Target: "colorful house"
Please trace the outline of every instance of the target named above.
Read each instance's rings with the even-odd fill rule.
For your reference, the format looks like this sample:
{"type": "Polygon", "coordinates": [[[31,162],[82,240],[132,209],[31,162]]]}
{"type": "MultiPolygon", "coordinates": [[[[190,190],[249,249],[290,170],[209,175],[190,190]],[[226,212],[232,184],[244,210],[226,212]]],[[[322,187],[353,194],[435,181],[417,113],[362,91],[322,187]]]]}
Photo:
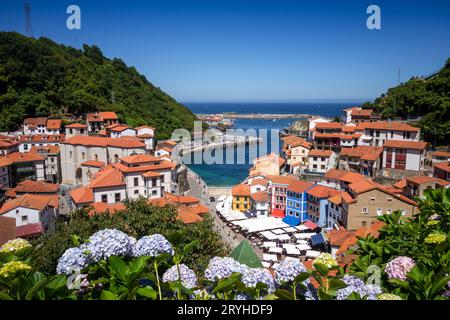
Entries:
{"type": "Polygon", "coordinates": [[[267,176],[266,178],[270,180],[269,190],[270,200],[270,211],[272,216],[281,218],[285,218],[286,202],[286,194],[288,185],[296,179],[290,176],[267,176]]]}
{"type": "Polygon", "coordinates": [[[319,185],[315,185],[306,191],[307,197],[307,204],[308,206],[307,213],[310,220],[316,223],[321,227],[325,227],[327,225],[328,207],[329,203],[327,199],[339,193],[339,191],[334,189],[319,185]]]}
{"type": "Polygon", "coordinates": [[[291,225],[297,225],[309,219],[307,213],[307,198],[306,191],[313,187],[314,185],[308,182],[296,180],[296,181],[291,182],[287,188],[286,201],[285,222],[291,225]]]}
{"type": "Polygon", "coordinates": [[[245,184],[241,184],[234,186],[232,189],[232,209],[238,211],[245,212],[251,208],[251,201],[250,196],[251,198],[250,186],[245,184]]]}

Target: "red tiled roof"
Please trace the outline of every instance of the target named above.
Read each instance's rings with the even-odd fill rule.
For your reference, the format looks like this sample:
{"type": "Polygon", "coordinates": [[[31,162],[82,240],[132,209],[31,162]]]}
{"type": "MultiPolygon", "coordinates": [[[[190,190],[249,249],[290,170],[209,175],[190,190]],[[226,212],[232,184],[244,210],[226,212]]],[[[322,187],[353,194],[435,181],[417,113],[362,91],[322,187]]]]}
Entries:
{"type": "Polygon", "coordinates": [[[386,121],[377,121],[375,122],[367,122],[359,123],[357,126],[357,130],[360,129],[364,130],[365,129],[384,130],[399,131],[403,131],[418,132],[420,129],[403,122],[393,121],[390,122],[386,121]]]}
{"type": "Polygon", "coordinates": [[[444,162],[437,164],[435,164],[434,167],[435,168],[442,170],[446,172],[450,172],[450,161],[446,161],[448,162],[444,162]]]}
{"type": "Polygon", "coordinates": [[[125,183],[123,175],[121,171],[115,168],[105,168],[105,169],[98,172],[93,180],[91,180],[89,187],[92,188],[100,188],[125,185],[125,183]]]}
{"type": "Polygon", "coordinates": [[[313,184],[305,181],[295,180],[288,185],[287,190],[293,192],[298,193],[302,193],[306,191],[309,188],[313,186],[313,184]]]}
{"type": "Polygon", "coordinates": [[[25,180],[21,182],[14,188],[10,189],[6,192],[9,197],[16,197],[17,192],[18,193],[57,193],[59,189],[60,185],[58,184],[54,184],[48,183],[41,181],[27,180],[25,180]]]}
{"type": "Polygon", "coordinates": [[[189,205],[200,203],[200,199],[196,198],[197,197],[187,196],[176,195],[169,193],[165,193],[164,198],[173,203],[180,204],[191,204],[189,205]]]}
{"type": "Polygon", "coordinates": [[[161,161],[160,158],[145,154],[135,154],[137,155],[133,155],[119,159],[123,162],[130,164],[134,164],[151,163],[155,162],[159,163],[161,161]]]}
{"type": "Polygon", "coordinates": [[[101,202],[96,202],[91,204],[92,209],[87,213],[91,216],[95,214],[102,214],[108,211],[111,215],[112,214],[118,211],[121,211],[126,209],[125,205],[122,203],[108,204],[101,202]]]}
{"type": "Polygon", "coordinates": [[[232,193],[231,191],[232,196],[249,196],[251,195],[249,186],[245,184],[238,184],[232,188],[232,193]]]}
{"type": "Polygon", "coordinates": [[[360,110],[353,110],[351,113],[352,117],[355,116],[364,116],[368,117],[372,116],[373,112],[373,110],[371,109],[362,109],[360,110]]]}
{"type": "Polygon", "coordinates": [[[91,188],[87,187],[79,187],[81,188],[74,189],[70,191],[70,193],[71,197],[75,204],[79,204],[92,203],[94,202],[94,198],[93,191],[91,188]]]}
{"type": "Polygon", "coordinates": [[[443,186],[450,184],[448,181],[434,177],[426,176],[415,176],[406,178],[407,183],[408,182],[411,182],[418,185],[431,182],[435,182],[443,186]]]}
{"type": "Polygon", "coordinates": [[[384,142],[383,147],[385,148],[389,147],[390,148],[405,149],[424,150],[428,145],[428,143],[423,141],[412,141],[392,140],[388,140],[384,142]]]}
{"type": "Polygon", "coordinates": [[[377,189],[391,195],[396,198],[404,202],[408,203],[412,205],[417,206],[416,202],[402,195],[392,191],[392,190],[387,187],[375,182],[375,181],[369,179],[365,179],[358,182],[350,184],[349,187],[351,190],[357,194],[361,194],[372,190],[377,189]]]}
{"type": "Polygon", "coordinates": [[[162,173],[152,172],[154,171],[149,171],[144,173],[141,175],[147,178],[159,177],[162,176],[162,173]]]}
{"type": "Polygon", "coordinates": [[[314,229],[318,228],[318,225],[311,221],[312,220],[308,220],[304,222],[303,225],[307,227],[311,230],[316,230],[314,229]]]}
{"type": "Polygon", "coordinates": [[[317,198],[328,198],[335,195],[339,193],[339,191],[331,188],[319,185],[316,185],[307,191],[305,192],[309,195],[313,196],[317,198]]]}
{"type": "Polygon", "coordinates": [[[340,154],[340,156],[346,156],[355,158],[359,158],[363,160],[372,161],[374,161],[380,157],[381,157],[383,151],[383,147],[365,146],[358,146],[354,148],[342,148],[340,154]]]}
{"type": "Polygon", "coordinates": [[[296,180],[294,177],[290,176],[281,176],[271,175],[267,175],[266,178],[270,180],[273,183],[271,184],[282,185],[288,185],[295,180],[296,180]]]}
{"type": "Polygon", "coordinates": [[[285,145],[289,145],[292,148],[299,146],[309,149],[312,147],[312,144],[308,142],[304,139],[296,136],[287,136],[283,138],[282,139],[285,145]]]}
{"type": "Polygon", "coordinates": [[[106,111],[104,112],[99,112],[99,116],[104,120],[117,120],[118,118],[117,114],[114,112],[110,112],[106,111]]]}
{"type": "Polygon", "coordinates": [[[254,178],[250,184],[251,186],[260,185],[267,186],[269,182],[267,179],[259,178],[255,178],[255,180],[254,178]]]}
{"type": "Polygon", "coordinates": [[[46,125],[48,117],[37,117],[35,118],[27,118],[23,120],[24,125],[46,125]]]}
{"type": "Polygon", "coordinates": [[[104,162],[100,161],[92,160],[88,160],[90,161],[86,161],[80,164],[83,166],[88,166],[100,168],[104,166],[105,164],[104,162]]]}
{"type": "Polygon", "coordinates": [[[44,232],[44,230],[43,226],[41,222],[37,222],[39,223],[34,223],[28,224],[21,226],[16,227],[16,237],[18,238],[22,238],[33,237],[38,236],[44,232]]]}
{"type": "Polygon", "coordinates": [[[79,123],[74,123],[64,126],[67,128],[74,128],[76,129],[87,128],[87,125],[79,123]]]}
{"type": "Polygon", "coordinates": [[[444,157],[450,158],[450,152],[440,151],[436,151],[434,152],[430,152],[430,155],[433,157],[442,157],[446,158],[444,157]]]}
{"type": "Polygon", "coordinates": [[[41,211],[42,210],[49,206],[56,208],[59,206],[58,201],[58,195],[42,195],[26,194],[11,200],[4,203],[0,210],[0,214],[3,214],[12,210],[16,208],[21,207],[33,209],[41,211]]]}
{"type": "Polygon", "coordinates": [[[46,153],[49,154],[56,154],[60,153],[60,147],[55,145],[48,145],[46,146],[32,146],[29,152],[29,153],[38,154],[46,153]]]}
{"type": "Polygon", "coordinates": [[[392,185],[394,187],[400,189],[405,189],[406,187],[406,179],[402,179],[398,181],[392,185]]]}
{"type": "Polygon", "coordinates": [[[164,160],[159,163],[160,164],[155,164],[136,166],[129,167],[121,163],[115,163],[111,165],[115,168],[116,168],[125,173],[142,172],[153,171],[173,169],[175,165],[175,164],[169,161],[164,161],[164,160]]]}
{"type": "Polygon", "coordinates": [[[333,153],[333,151],[329,150],[321,150],[313,149],[315,150],[310,150],[308,154],[308,157],[316,156],[319,157],[331,157],[331,156],[333,153]]]}
{"type": "Polygon", "coordinates": [[[267,202],[269,198],[268,195],[267,191],[258,191],[260,192],[256,192],[252,194],[251,195],[252,199],[257,202],[267,202]]]}
{"type": "Polygon", "coordinates": [[[124,148],[145,148],[145,144],[140,141],[134,139],[120,138],[97,137],[93,136],[75,135],[77,136],[72,137],[68,139],[62,143],[74,145],[96,146],[107,147],[105,146],[124,148]]]}
{"type": "Polygon", "coordinates": [[[143,126],[136,127],[135,129],[137,130],[146,129],[150,129],[155,130],[155,128],[147,125],[143,125],[143,126]]]}
{"type": "Polygon", "coordinates": [[[51,130],[58,129],[62,128],[62,120],[58,119],[48,119],[46,127],[48,128],[46,129],[53,129],[51,130]]]}
{"type": "Polygon", "coordinates": [[[342,124],[338,122],[320,122],[316,124],[315,128],[318,129],[340,129],[342,128],[342,124]]]}
{"type": "Polygon", "coordinates": [[[40,161],[44,161],[44,157],[40,155],[32,153],[25,153],[15,152],[13,153],[7,154],[6,156],[2,157],[0,157],[0,167],[2,166],[6,166],[10,165],[14,163],[31,162],[40,161]]]}

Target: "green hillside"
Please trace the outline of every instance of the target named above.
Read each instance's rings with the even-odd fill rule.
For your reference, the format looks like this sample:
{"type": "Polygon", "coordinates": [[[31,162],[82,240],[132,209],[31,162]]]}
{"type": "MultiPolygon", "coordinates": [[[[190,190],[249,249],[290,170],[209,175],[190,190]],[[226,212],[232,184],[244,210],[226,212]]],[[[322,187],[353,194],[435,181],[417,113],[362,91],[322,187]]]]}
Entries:
{"type": "Polygon", "coordinates": [[[394,118],[399,117],[408,119],[417,117],[421,119],[416,123],[421,129],[424,139],[434,145],[444,145],[449,143],[450,139],[450,59],[448,59],[444,67],[436,74],[427,78],[416,77],[396,87],[389,89],[386,94],[383,94],[372,103],[368,102],[362,106],[366,108],[373,108],[385,118],[394,118]]]}
{"type": "Polygon", "coordinates": [[[131,126],[147,124],[157,127],[157,138],[169,138],[173,130],[177,128],[192,129],[195,116],[191,111],[152,84],[133,67],[128,67],[120,58],[106,59],[98,47],[85,45],[82,50],[58,44],[46,38],[35,39],[11,32],[0,32],[0,131],[17,129],[24,117],[58,115],[68,113],[82,115],[88,112],[112,110],[118,114],[120,120],[131,126]]]}

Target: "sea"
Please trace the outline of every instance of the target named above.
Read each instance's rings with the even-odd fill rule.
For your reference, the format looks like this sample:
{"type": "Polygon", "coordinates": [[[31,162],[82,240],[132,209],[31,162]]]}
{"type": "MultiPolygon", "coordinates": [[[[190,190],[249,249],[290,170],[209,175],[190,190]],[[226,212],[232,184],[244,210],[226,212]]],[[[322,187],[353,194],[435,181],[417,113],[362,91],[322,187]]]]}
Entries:
{"type": "MultiPolygon", "coordinates": [[[[263,113],[264,114],[306,114],[321,115],[327,117],[331,117],[340,116],[342,109],[358,105],[364,102],[358,102],[352,101],[352,102],[284,103],[198,103],[184,103],[193,113],[200,114],[217,114],[227,112],[233,112],[241,114],[263,113]]],[[[237,161],[237,154],[245,153],[245,163],[236,164],[238,163],[226,164],[225,160],[226,154],[223,153],[223,163],[219,164],[187,164],[188,167],[202,177],[206,184],[213,187],[229,187],[240,183],[249,175],[249,169],[252,165],[255,157],[248,147],[239,146],[234,148],[235,158],[237,161]]],[[[280,130],[291,125],[294,121],[302,119],[291,119],[279,119],[275,120],[269,119],[235,119],[233,129],[255,129],[258,134],[258,129],[276,129],[280,130]]],[[[267,134],[267,142],[268,148],[258,149],[258,154],[261,154],[281,151],[271,149],[271,135],[267,134]]],[[[281,142],[275,145],[281,147],[281,142]]],[[[192,160],[195,155],[190,155],[192,160]]]]}

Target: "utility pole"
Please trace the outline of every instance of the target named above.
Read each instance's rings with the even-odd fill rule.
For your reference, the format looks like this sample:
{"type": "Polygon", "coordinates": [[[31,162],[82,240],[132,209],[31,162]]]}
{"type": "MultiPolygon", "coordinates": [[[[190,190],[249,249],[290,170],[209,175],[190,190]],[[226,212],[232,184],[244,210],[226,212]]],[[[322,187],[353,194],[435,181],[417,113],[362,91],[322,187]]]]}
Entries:
{"type": "Polygon", "coordinates": [[[25,18],[25,34],[30,37],[34,36],[33,35],[32,29],[31,14],[31,6],[28,0],[25,0],[24,8],[25,18]]]}

